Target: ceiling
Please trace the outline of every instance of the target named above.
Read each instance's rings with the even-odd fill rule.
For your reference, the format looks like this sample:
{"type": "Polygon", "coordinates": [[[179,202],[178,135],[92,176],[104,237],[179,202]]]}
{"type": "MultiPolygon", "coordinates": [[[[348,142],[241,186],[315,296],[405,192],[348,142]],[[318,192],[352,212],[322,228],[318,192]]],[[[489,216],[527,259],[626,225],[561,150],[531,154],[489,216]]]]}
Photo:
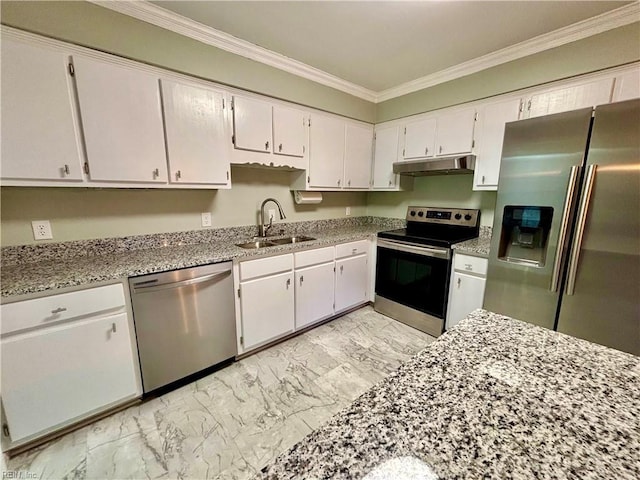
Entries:
{"type": "Polygon", "coordinates": [[[439,73],[458,69],[461,77],[465,72],[464,65],[527,43],[536,38],[635,2],[604,1],[311,1],[188,1],[143,1],[165,15],[190,20],[258,46],[304,65],[376,95],[424,78],[437,77],[439,73]]]}

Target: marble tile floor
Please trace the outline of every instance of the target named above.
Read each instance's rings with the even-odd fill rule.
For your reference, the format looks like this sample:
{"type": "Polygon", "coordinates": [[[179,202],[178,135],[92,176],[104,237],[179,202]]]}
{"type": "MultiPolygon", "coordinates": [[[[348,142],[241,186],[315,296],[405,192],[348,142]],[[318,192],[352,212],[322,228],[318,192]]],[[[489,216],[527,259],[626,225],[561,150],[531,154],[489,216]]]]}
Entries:
{"type": "Polygon", "coordinates": [[[367,306],[273,347],[246,358],[195,382],[127,409],[14,458],[3,458],[2,470],[15,478],[70,479],[248,479],[279,454],[295,444],[432,341],[433,337],[379,314],[367,306]]]}

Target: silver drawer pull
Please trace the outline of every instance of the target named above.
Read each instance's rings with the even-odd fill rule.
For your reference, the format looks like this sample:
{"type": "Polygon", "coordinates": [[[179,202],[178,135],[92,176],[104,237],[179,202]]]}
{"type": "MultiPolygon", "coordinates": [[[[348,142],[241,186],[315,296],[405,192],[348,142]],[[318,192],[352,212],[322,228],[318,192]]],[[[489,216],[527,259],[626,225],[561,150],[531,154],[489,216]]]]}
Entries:
{"type": "Polygon", "coordinates": [[[59,307],[51,311],[52,314],[58,314],[67,311],[67,308],[63,307],[59,307]]]}
{"type": "Polygon", "coordinates": [[[473,270],[472,264],[465,264],[465,270],[469,271],[473,270]]]}
{"type": "Polygon", "coordinates": [[[112,327],[111,331],[114,333],[116,333],[117,330],[116,325],[115,323],[112,323],[112,327]]]}

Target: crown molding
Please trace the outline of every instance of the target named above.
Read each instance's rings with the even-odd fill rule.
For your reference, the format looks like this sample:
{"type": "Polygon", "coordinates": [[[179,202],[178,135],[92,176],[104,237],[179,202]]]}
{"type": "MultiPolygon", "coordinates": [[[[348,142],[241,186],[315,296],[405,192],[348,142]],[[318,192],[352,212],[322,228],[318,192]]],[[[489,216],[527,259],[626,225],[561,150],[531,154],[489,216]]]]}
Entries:
{"type": "Polygon", "coordinates": [[[385,101],[475,73],[499,65],[573,42],[626,25],[640,21],[640,1],[630,4],[602,14],[570,25],[474,59],[380,92],[376,96],[376,103],[385,101]]]}
{"type": "Polygon", "coordinates": [[[350,82],[298,61],[243,40],[170,11],[143,0],[127,1],[97,0],[88,0],[89,2],[149,23],[229,52],[261,63],[349,94],[371,102],[375,102],[376,92],[350,82]]]}
{"type": "Polygon", "coordinates": [[[125,1],[103,0],[87,0],[92,3],[160,27],[232,53],[273,67],[374,103],[382,102],[472,74],[499,65],[592,36],[616,28],[640,21],[640,2],[636,2],[533,38],[477,58],[403,84],[378,92],[366,88],[340,78],[308,65],[251,43],[187,18],[143,0],[125,1]]]}

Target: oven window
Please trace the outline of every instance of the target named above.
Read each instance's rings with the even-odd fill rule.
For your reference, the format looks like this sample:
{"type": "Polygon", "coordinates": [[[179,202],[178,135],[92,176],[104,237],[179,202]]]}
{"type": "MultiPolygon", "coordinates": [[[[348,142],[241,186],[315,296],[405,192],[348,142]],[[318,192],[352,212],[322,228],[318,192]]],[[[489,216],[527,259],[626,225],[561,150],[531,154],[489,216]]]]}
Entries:
{"type": "Polygon", "coordinates": [[[378,246],[377,251],[376,284],[376,294],[396,302],[443,319],[445,314],[449,271],[449,260],[442,259],[394,250],[378,246]]]}

